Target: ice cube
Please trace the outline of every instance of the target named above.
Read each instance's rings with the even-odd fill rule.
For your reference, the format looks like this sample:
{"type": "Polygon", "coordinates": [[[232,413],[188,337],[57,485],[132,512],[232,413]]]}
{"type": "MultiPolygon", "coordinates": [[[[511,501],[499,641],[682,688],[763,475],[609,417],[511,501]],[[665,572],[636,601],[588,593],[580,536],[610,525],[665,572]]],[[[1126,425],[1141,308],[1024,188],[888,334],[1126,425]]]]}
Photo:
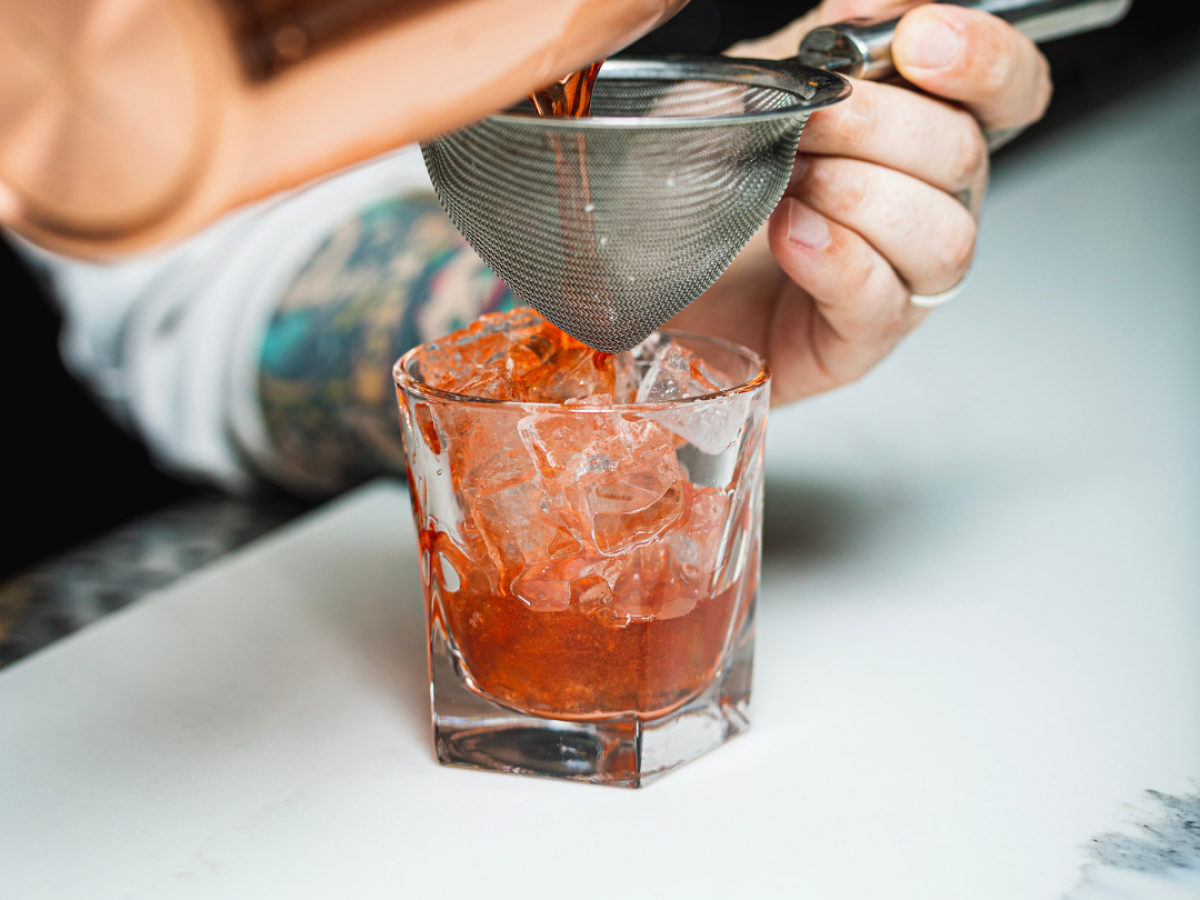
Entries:
{"type": "Polygon", "coordinates": [[[731,394],[708,399],[701,404],[690,405],[685,408],[645,412],[645,417],[651,419],[697,448],[703,453],[714,456],[737,447],[750,412],[750,396],[746,394],[731,394]]]}
{"type": "Polygon", "coordinates": [[[680,400],[719,392],[723,389],[722,385],[711,378],[717,374],[710,367],[702,366],[694,354],[676,342],[668,341],[658,347],[640,384],[636,399],[640,403],[680,400]]]}
{"type": "Polygon", "coordinates": [[[592,535],[600,552],[610,555],[616,555],[651,541],[660,536],[678,520],[682,511],[680,479],[673,448],[668,444],[668,452],[648,452],[645,456],[623,460],[620,465],[592,481],[585,481],[582,486],[591,511],[592,535]]]}
{"type": "Polygon", "coordinates": [[[558,410],[533,413],[520,423],[519,430],[555,506],[569,509],[570,519],[584,528],[602,555],[616,555],[657,538],[678,519],[681,512],[680,473],[673,444],[667,432],[653,422],[607,410],[591,412],[558,410]]]}
{"type": "Polygon", "coordinates": [[[563,346],[551,359],[545,369],[525,382],[526,398],[533,401],[544,401],[561,402],[586,399],[597,395],[612,396],[614,382],[614,366],[610,355],[600,353],[575,341],[575,346],[563,346]]]}
{"type": "Polygon", "coordinates": [[[600,576],[588,575],[576,580],[571,584],[572,600],[577,603],[580,610],[609,627],[616,628],[624,628],[630,623],[631,617],[624,613],[617,613],[614,609],[614,597],[610,583],[600,576]]]}
{"type": "MultiPolygon", "coordinates": [[[[735,386],[735,380],[706,363],[685,347],[660,335],[653,335],[633,351],[634,358],[641,360],[645,370],[636,397],[638,403],[669,402],[714,394],[735,386]]],[[[691,405],[683,409],[669,409],[644,414],[651,419],[707,454],[715,455],[736,446],[750,410],[749,399],[745,395],[732,394],[691,405]]]]}
{"type": "Polygon", "coordinates": [[[611,605],[611,588],[608,584],[620,576],[621,562],[597,556],[592,548],[576,543],[577,551],[571,555],[529,565],[512,584],[513,593],[530,608],[536,611],[562,611],[568,608],[573,598],[578,602],[585,593],[582,611],[596,613],[601,605],[611,605]]]}
{"type": "Polygon", "coordinates": [[[464,396],[496,400],[511,401],[523,399],[520,384],[510,377],[508,373],[502,369],[487,368],[468,376],[457,379],[449,383],[444,389],[464,396]]]}
{"type": "Polygon", "coordinates": [[[671,551],[673,563],[679,574],[681,582],[700,594],[708,592],[711,587],[713,573],[720,562],[722,540],[729,503],[728,497],[724,491],[684,483],[683,512],[679,523],[665,539],[671,551]]]}
{"type": "Polygon", "coordinates": [[[452,465],[464,503],[470,505],[476,495],[534,478],[537,472],[517,432],[521,409],[495,408],[484,421],[475,410],[443,405],[436,410],[447,439],[452,465]]]}
{"type": "Polygon", "coordinates": [[[708,488],[697,488],[685,482],[683,486],[684,511],[679,521],[658,542],[636,548],[627,555],[620,575],[613,585],[613,616],[634,621],[646,621],[676,618],[690,613],[697,603],[713,594],[713,577],[720,560],[728,500],[723,492],[708,488]]]}
{"type": "Polygon", "coordinates": [[[611,587],[607,581],[598,575],[588,575],[575,580],[571,584],[572,593],[582,612],[590,614],[595,614],[606,608],[610,608],[613,601],[613,596],[611,587]]]}
{"type": "Polygon", "coordinates": [[[636,390],[630,359],[598,352],[560,330],[532,310],[518,310],[505,313],[487,313],[469,327],[429,346],[422,360],[421,375],[432,387],[470,396],[499,400],[533,402],[559,402],[589,398],[599,394],[618,397],[620,402],[629,402],[636,390]]]}
{"type": "MultiPolygon", "coordinates": [[[[508,590],[530,567],[550,561],[550,546],[557,544],[560,548],[565,534],[569,539],[570,533],[558,512],[553,508],[536,478],[532,477],[482,494],[475,498],[471,510],[475,524],[498,571],[500,591],[508,590]]],[[[555,601],[545,599],[543,590],[531,604],[551,604],[555,601]]],[[[569,596],[567,591],[561,599],[564,608],[569,596]]]]}
{"type": "Polygon", "coordinates": [[[512,342],[512,333],[538,327],[545,320],[534,311],[521,309],[502,313],[489,313],[482,316],[466,328],[425,346],[420,358],[420,375],[424,382],[437,389],[457,392],[455,385],[477,377],[484,370],[502,365],[512,342]]]}
{"type": "MultiPolygon", "coordinates": [[[[619,439],[616,423],[611,414],[604,412],[587,412],[551,407],[544,411],[536,411],[523,418],[517,427],[520,437],[532,461],[543,478],[555,482],[567,473],[578,475],[595,463],[592,458],[606,446],[619,439]]],[[[603,399],[596,399],[597,405],[603,405],[603,399]]]]}
{"type": "Polygon", "coordinates": [[[556,560],[527,567],[514,581],[512,585],[513,593],[532,610],[540,612],[560,612],[569,608],[571,597],[571,580],[560,571],[561,565],[556,560]]]}
{"type": "Polygon", "coordinates": [[[613,589],[614,600],[612,606],[614,615],[636,621],[649,621],[676,618],[690,613],[700,598],[699,592],[682,583],[672,562],[670,549],[664,544],[658,543],[637,548],[633,551],[613,589]]]}

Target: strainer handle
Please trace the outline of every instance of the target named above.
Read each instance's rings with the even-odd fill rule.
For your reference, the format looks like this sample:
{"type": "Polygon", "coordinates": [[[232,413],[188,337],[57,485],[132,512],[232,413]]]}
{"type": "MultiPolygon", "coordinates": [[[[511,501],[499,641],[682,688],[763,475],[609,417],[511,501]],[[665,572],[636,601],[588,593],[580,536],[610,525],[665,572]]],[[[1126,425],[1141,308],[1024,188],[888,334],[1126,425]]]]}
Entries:
{"type": "MultiPolygon", "coordinates": [[[[798,62],[859,79],[881,81],[897,75],[891,53],[891,45],[899,18],[893,8],[885,17],[852,19],[815,29],[803,37],[798,56],[798,62]]],[[[1035,41],[1042,42],[1111,25],[1121,19],[1131,6],[1132,0],[937,0],[991,13],[1011,24],[1035,41]]]]}

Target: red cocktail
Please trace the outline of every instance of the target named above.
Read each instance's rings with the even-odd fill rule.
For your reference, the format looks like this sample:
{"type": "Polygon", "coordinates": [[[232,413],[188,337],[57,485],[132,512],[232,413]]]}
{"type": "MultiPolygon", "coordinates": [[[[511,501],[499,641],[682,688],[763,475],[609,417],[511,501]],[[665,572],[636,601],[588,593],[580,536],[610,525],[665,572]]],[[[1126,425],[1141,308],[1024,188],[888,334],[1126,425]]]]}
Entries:
{"type": "Polygon", "coordinates": [[[659,334],[629,354],[601,355],[564,334],[530,310],[487,316],[463,331],[409,352],[396,368],[428,611],[436,741],[442,762],[636,786],[673,768],[741,730],[746,724],[761,498],[761,455],[769,378],[758,357],[718,340],[659,334]]]}

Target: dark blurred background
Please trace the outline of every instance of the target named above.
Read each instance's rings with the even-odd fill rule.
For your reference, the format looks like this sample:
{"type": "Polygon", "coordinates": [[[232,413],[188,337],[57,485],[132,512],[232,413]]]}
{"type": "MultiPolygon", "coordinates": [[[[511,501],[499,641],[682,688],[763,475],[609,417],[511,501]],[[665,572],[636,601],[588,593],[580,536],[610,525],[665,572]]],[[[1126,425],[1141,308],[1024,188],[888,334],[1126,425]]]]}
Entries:
{"type": "MultiPolygon", "coordinates": [[[[0,581],[146,513],[204,494],[203,490],[163,474],[154,467],[140,442],[109,421],[62,367],[57,350],[59,320],[42,287],[4,241],[0,240],[0,287],[8,320],[8,351],[0,356],[0,373],[9,388],[4,446],[6,479],[5,502],[11,529],[0,553],[0,581]]],[[[1200,48],[1200,4],[1136,0],[1130,15],[1117,27],[1052,43],[1043,47],[1053,66],[1056,94],[1047,118],[997,155],[996,166],[1018,153],[1035,152],[1038,141],[1054,130],[1196,56],[1200,48]]],[[[804,12],[809,3],[768,0],[692,0],[677,18],[630,48],[631,53],[715,53],[742,39],[768,34],[804,12]]]]}

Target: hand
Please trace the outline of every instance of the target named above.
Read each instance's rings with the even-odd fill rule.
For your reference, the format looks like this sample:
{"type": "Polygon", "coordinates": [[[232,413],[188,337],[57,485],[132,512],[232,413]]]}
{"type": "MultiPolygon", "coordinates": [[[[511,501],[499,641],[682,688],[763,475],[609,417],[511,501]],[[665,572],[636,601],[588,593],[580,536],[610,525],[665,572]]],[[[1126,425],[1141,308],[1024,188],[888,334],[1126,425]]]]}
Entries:
{"type": "MultiPolygon", "coordinates": [[[[776,212],[717,283],[671,322],[672,327],[722,336],[749,345],[765,356],[773,371],[772,402],[785,403],[855,381],[886,355],[929,311],[910,303],[911,294],[934,295],[956,286],[967,272],[974,252],[977,220],[988,182],[987,133],[1004,133],[1040,119],[1051,97],[1049,66],[1035,45],[1011,26],[986,13],[938,3],[908,11],[897,28],[892,52],[901,75],[928,94],[897,86],[855,80],[849,100],[813,114],[802,137],[790,184],[776,212]]],[[[825,0],[814,12],[764,40],[731,47],[730,55],[770,58],[794,57],[802,35],[817,25],[887,9],[894,0],[825,0]]]]}

